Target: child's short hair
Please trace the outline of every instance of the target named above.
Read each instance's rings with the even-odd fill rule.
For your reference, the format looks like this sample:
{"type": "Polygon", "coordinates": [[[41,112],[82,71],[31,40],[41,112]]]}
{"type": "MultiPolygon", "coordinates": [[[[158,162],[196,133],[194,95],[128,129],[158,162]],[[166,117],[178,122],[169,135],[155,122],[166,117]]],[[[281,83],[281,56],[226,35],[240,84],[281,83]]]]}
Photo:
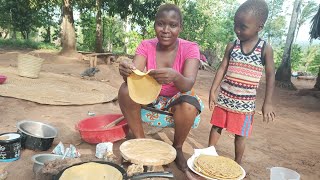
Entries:
{"type": "Polygon", "coordinates": [[[171,4],[167,3],[169,4],[164,4],[160,6],[155,16],[155,19],[159,18],[162,12],[167,11],[171,11],[171,10],[176,12],[179,16],[180,21],[180,25],[182,25],[183,21],[183,19],[182,14],[180,9],[177,5],[173,4],[171,4]]]}
{"type": "Polygon", "coordinates": [[[266,21],[268,17],[268,6],[265,0],[248,0],[241,4],[236,13],[236,14],[242,12],[252,12],[258,20],[259,21],[264,24],[266,21]]]}

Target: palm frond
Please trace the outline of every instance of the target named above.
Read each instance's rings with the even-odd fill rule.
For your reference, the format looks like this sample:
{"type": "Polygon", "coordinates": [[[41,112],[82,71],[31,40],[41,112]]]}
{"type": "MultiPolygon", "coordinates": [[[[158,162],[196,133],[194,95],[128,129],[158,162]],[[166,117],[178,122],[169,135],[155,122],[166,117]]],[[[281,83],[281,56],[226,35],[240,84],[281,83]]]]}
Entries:
{"type": "Polygon", "coordinates": [[[316,15],[313,17],[312,22],[311,29],[309,35],[310,33],[310,38],[313,39],[317,39],[319,38],[320,40],[320,4],[318,10],[318,11],[316,15]]]}

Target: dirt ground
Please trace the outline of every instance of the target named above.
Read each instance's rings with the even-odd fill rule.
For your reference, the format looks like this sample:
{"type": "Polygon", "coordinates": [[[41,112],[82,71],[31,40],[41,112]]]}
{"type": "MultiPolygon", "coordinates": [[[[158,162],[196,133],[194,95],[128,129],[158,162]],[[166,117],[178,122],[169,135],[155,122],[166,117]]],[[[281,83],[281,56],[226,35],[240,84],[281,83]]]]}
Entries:
{"type": "MultiPolygon", "coordinates": [[[[294,170],[301,174],[301,179],[320,179],[320,117],[320,99],[310,96],[297,96],[297,91],[289,91],[277,88],[275,90],[273,101],[275,111],[277,115],[275,122],[267,124],[262,122],[262,118],[260,110],[263,102],[265,84],[263,80],[258,91],[257,110],[255,117],[253,132],[252,136],[247,140],[247,145],[243,161],[243,166],[248,174],[246,179],[269,179],[270,173],[269,168],[276,166],[286,167],[294,170]]],[[[16,131],[16,123],[25,119],[35,120],[50,124],[56,127],[59,133],[52,146],[46,153],[50,153],[55,146],[61,141],[65,144],[79,144],[81,141],[79,134],[75,129],[75,125],[78,121],[88,117],[88,111],[96,113],[98,115],[110,113],[121,113],[117,102],[91,105],[77,106],[55,106],[43,105],[18,99],[5,97],[0,96],[0,133],[16,131]]],[[[45,62],[42,69],[43,71],[56,73],[79,77],[79,74],[88,67],[88,63],[70,58],[58,56],[56,52],[44,51],[39,51],[40,56],[44,58],[45,62]]],[[[14,162],[6,163],[0,163],[0,170],[5,169],[9,172],[7,180],[23,180],[34,179],[34,175],[32,170],[33,164],[31,157],[36,154],[46,152],[37,152],[29,150],[23,150],[20,159],[14,162]]],[[[211,114],[207,106],[202,114],[202,120],[198,129],[192,129],[184,145],[183,149],[187,158],[191,156],[193,152],[193,148],[203,148],[207,146],[209,131],[211,127],[209,123],[211,114]]],[[[98,65],[100,72],[96,74],[97,80],[101,80],[118,89],[123,81],[118,72],[117,64],[106,65],[101,61],[98,65]]],[[[213,73],[206,71],[199,71],[195,89],[206,105],[208,102],[208,93],[213,77],[213,73]]],[[[230,134],[223,132],[217,147],[217,152],[221,155],[233,158],[234,151],[233,138],[230,134]]],[[[17,52],[27,52],[27,50],[6,50],[2,49],[0,52],[0,66],[16,66],[17,52]]],[[[171,143],[173,136],[173,129],[167,128],[151,137],[171,143]]],[[[94,157],[95,149],[95,145],[91,145],[86,143],[82,143],[77,146],[81,154],[94,157]]],[[[315,82],[309,81],[292,79],[298,89],[307,88],[312,88],[315,82]]],[[[176,179],[185,179],[184,175],[171,163],[168,168],[174,172],[176,179]]],[[[119,156],[117,149],[122,141],[114,144],[115,153],[119,156]]]]}

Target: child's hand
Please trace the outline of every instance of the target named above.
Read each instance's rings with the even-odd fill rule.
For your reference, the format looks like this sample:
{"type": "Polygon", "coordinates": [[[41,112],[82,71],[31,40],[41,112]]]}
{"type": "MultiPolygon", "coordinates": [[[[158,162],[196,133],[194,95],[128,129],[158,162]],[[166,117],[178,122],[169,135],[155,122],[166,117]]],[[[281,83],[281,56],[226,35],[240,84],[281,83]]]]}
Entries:
{"type": "Polygon", "coordinates": [[[214,108],[216,104],[217,100],[216,101],[216,96],[214,91],[210,91],[209,100],[209,108],[211,112],[214,108]]]}
{"type": "Polygon", "coordinates": [[[263,121],[268,123],[270,121],[274,121],[275,119],[275,113],[274,113],[272,105],[267,103],[267,104],[265,103],[262,108],[263,120],[263,121]]]}
{"type": "Polygon", "coordinates": [[[131,71],[136,69],[136,68],[132,62],[121,61],[119,65],[119,72],[121,76],[125,79],[133,72],[131,71]]]}

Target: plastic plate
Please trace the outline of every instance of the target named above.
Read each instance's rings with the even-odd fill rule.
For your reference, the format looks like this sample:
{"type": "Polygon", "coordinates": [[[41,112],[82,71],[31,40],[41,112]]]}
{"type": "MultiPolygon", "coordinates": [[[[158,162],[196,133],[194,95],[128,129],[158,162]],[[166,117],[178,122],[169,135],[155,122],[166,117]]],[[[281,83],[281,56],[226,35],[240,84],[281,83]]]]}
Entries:
{"type": "MultiPolygon", "coordinates": [[[[195,173],[209,180],[219,180],[217,179],[211,178],[201,173],[197,172],[194,168],[193,163],[194,165],[194,159],[197,157],[192,157],[194,156],[190,157],[187,161],[187,164],[190,169],[195,173]]],[[[242,176],[237,179],[239,180],[244,179],[246,175],[246,173],[244,169],[240,166],[242,170],[243,174],[242,172],[242,176]]]]}

